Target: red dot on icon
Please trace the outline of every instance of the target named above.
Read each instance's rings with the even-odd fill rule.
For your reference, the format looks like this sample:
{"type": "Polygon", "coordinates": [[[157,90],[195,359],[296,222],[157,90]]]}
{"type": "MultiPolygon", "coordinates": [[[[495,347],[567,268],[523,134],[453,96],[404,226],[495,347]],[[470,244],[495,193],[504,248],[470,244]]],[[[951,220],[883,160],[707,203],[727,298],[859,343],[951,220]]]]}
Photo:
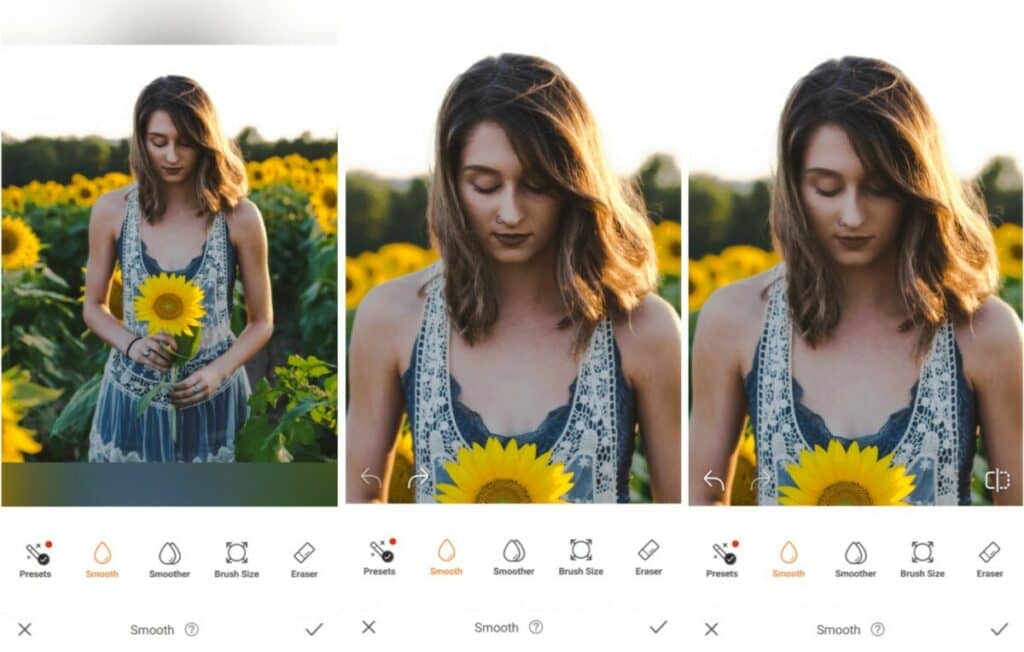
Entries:
{"type": "Polygon", "coordinates": [[[733,540],[731,543],[732,547],[736,548],[737,547],[739,546],[739,541],[737,540],[733,540]]]}
{"type": "Polygon", "coordinates": [[[396,538],[393,537],[389,539],[389,544],[391,545],[395,545],[397,542],[396,538]]]}
{"type": "Polygon", "coordinates": [[[47,540],[44,544],[46,548],[52,548],[52,541],[47,540]]]}

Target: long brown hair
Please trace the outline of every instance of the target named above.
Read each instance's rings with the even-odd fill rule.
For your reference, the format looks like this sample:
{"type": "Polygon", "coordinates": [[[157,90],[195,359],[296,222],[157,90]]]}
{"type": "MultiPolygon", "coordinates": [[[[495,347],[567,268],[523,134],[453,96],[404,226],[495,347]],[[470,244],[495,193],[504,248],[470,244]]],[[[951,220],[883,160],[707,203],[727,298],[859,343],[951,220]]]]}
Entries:
{"type": "Polygon", "coordinates": [[[901,328],[921,327],[915,353],[922,355],[943,321],[970,317],[997,288],[998,277],[994,245],[986,210],[975,188],[964,185],[954,174],[943,151],[937,125],[922,96],[900,70],[882,60],[848,56],[820,64],[798,82],[791,92],[780,119],[777,172],[770,215],[773,240],[784,261],[791,315],[802,336],[812,346],[826,338],[840,321],[839,275],[815,237],[799,197],[805,151],[814,132],[825,123],[840,127],[848,135],[864,167],[881,177],[903,204],[897,283],[909,315],[901,328]]]}
{"type": "Polygon", "coordinates": [[[234,208],[247,192],[247,178],[243,161],[237,147],[222,134],[217,113],[209,97],[197,82],[186,77],[170,75],[157,78],[147,85],[138,96],[134,111],[134,131],[130,147],[130,164],[137,181],[139,200],[143,214],[150,220],[160,219],[167,207],[159,177],[146,151],[146,130],[151,116],[159,109],[167,112],[179,133],[191,141],[198,151],[195,178],[195,190],[200,209],[200,215],[208,216],[234,208]]]}
{"type": "Polygon", "coordinates": [[[559,326],[575,328],[573,354],[584,352],[595,327],[604,317],[631,312],[656,285],[656,268],[653,241],[642,198],[633,186],[620,180],[612,171],[602,151],[595,122],[579,91],[558,67],[538,57],[510,54],[482,59],[457,78],[448,89],[437,119],[435,159],[428,210],[428,222],[432,243],[439,249],[445,276],[445,293],[451,318],[459,333],[471,344],[487,334],[499,316],[492,272],[483,248],[474,235],[459,199],[457,183],[463,148],[470,131],[483,121],[494,121],[504,129],[524,167],[539,175],[562,201],[557,248],[556,275],[567,314],[559,326]]]}

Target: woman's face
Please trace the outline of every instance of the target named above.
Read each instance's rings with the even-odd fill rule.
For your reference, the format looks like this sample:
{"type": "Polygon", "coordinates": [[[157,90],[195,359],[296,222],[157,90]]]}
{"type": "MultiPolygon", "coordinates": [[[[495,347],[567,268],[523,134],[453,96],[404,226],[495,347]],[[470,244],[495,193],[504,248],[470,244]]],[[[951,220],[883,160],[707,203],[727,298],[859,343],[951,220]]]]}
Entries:
{"type": "Polygon", "coordinates": [[[495,122],[485,121],[470,130],[462,155],[458,177],[458,191],[463,209],[467,215],[474,233],[489,255],[499,263],[522,264],[553,248],[562,204],[551,188],[531,170],[524,169],[503,128],[495,122]]]}
{"type": "Polygon", "coordinates": [[[875,262],[895,248],[899,235],[903,212],[903,203],[885,181],[864,168],[846,132],[836,125],[824,124],[811,135],[805,154],[800,189],[801,199],[816,236],[832,260],[842,266],[865,266],[875,262]]]}
{"type": "Polygon", "coordinates": [[[151,165],[157,172],[165,183],[180,183],[190,179],[195,170],[198,157],[198,151],[194,143],[178,132],[173,121],[168,113],[162,110],[157,110],[149,117],[145,136],[146,150],[151,165]]]}

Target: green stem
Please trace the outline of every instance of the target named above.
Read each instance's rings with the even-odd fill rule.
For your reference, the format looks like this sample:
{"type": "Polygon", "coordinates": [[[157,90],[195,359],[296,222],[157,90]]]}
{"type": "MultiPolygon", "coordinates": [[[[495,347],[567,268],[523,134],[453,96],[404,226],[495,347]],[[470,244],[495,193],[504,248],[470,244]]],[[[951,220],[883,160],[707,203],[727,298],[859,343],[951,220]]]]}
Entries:
{"type": "MultiPolygon", "coordinates": [[[[170,419],[172,443],[176,448],[177,423],[176,422],[176,408],[172,402],[170,409],[170,419]]],[[[177,381],[177,365],[172,365],[170,370],[171,384],[171,391],[174,391],[174,387],[177,381]]]]}

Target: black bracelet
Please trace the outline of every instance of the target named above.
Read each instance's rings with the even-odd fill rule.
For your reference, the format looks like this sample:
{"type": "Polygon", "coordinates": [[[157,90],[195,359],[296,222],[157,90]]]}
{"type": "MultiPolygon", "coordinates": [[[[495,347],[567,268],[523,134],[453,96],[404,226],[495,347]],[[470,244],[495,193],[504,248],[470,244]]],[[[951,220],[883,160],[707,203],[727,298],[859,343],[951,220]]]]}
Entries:
{"type": "Polygon", "coordinates": [[[133,345],[140,340],[143,339],[142,336],[136,336],[129,344],[126,348],[124,355],[130,358],[130,350],[133,345]]]}

